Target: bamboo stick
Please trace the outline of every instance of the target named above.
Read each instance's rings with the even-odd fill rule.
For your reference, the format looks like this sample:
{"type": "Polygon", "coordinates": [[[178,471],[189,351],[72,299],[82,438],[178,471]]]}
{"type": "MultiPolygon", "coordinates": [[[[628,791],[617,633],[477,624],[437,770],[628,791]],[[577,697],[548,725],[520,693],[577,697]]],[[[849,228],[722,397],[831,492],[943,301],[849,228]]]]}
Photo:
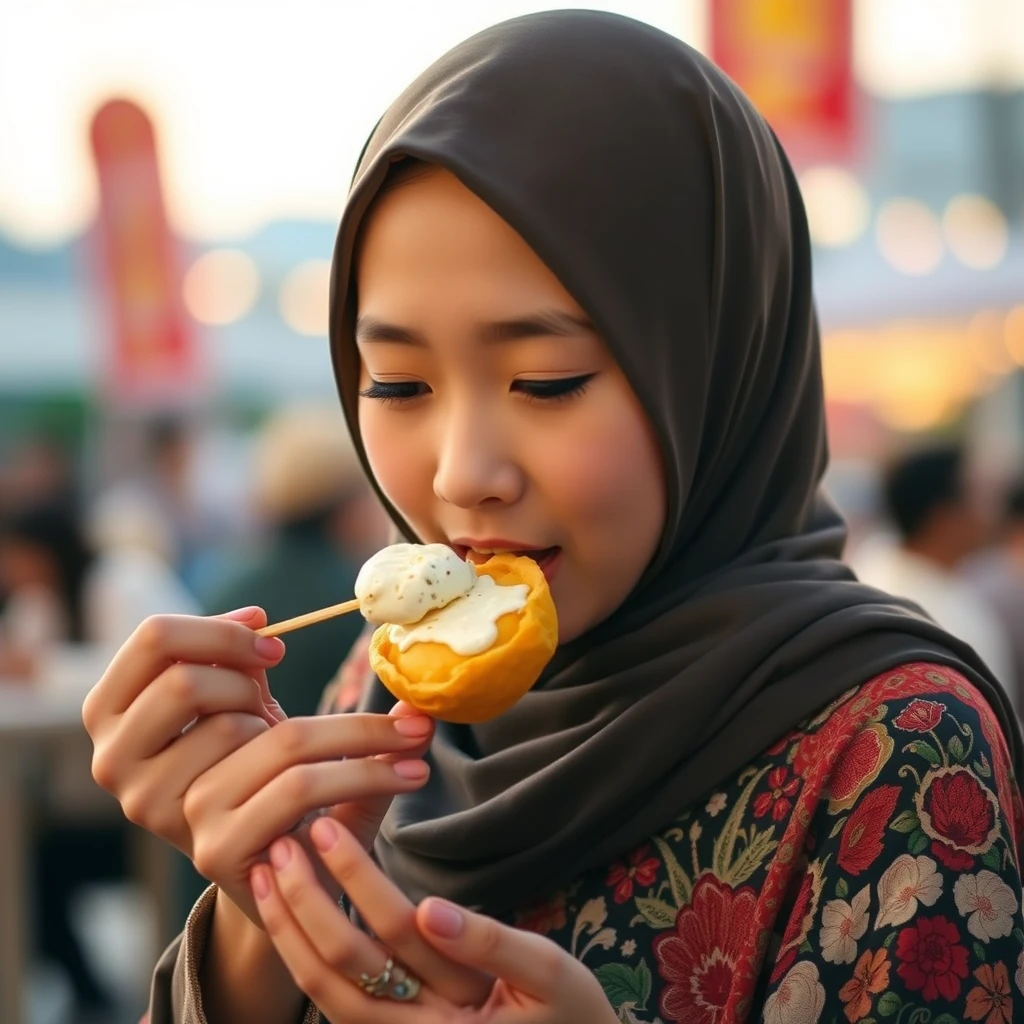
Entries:
{"type": "Polygon", "coordinates": [[[276,623],[268,625],[255,631],[261,636],[275,636],[321,622],[359,609],[360,603],[358,599],[353,599],[342,603],[311,612],[276,623]]]}

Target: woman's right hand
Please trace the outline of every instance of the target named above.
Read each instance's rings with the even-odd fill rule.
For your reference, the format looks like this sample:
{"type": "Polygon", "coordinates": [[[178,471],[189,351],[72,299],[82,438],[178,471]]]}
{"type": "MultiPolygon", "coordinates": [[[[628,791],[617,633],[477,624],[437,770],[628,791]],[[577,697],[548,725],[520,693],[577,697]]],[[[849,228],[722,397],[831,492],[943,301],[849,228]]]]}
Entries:
{"type": "Polygon", "coordinates": [[[254,634],[266,621],[261,609],[246,609],[224,617],[157,616],[146,620],[123,646],[83,705],[83,722],[94,744],[93,776],[118,799],[129,820],[171,843],[191,859],[200,873],[213,882],[256,923],[261,923],[249,891],[248,874],[272,841],[293,828],[304,816],[325,806],[368,847],[393,796],[420,788],[428,774],[421,757],[429,743],[433,722],[401,704],[389,715],[347,714],[287,720],[270,694],[264,671],[282,659],[284,643],[254,634]]]}

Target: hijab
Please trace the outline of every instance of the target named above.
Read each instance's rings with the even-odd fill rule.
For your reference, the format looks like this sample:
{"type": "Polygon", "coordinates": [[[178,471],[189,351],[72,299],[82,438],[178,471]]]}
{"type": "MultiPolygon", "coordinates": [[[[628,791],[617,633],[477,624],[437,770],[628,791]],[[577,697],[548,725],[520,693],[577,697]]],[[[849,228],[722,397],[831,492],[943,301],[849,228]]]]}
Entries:
{"type": "MultiPolygon", "coordinates": [[[[578,300],[617,359],[656,431],[667,475],[667,519],[659,549],[636,589],[610,618],[559,649],[535,687],[503,716],[473,727],[438,723],[425,788],[396,798],[382,826],[376,852],[386,871],[413,899],[434,893],[496,914],[570,881],[585,869],[606,864],[658,830],[831,699],[889,669],[913,662],[938,663],[964,673],[992,704],[1019,767],[1023,744],[1007,698],[980,658],[914,608],[860,584],[841,562],[845,526],[820,489],[827,456],[818,331],[811,289],[811,255],[805,216],[793,173],[772,132],[734,84],[702,55],[662,31],[624,17],[588,11],[551,11],[504,22],[455,47],[417,78],[377,123],[360,158],[339,230],[332,269],[331,348],[341,399],[363,466],[370,472],[358,430],[354,251],[361,222],[394,163],[412,158],[448,169],[515,229],[578,300]]],[[[374,680],[366,691],[363,709],[386,712],[394,699],[374,680]]],[[[398,530],[409,540],[418,539],[378,489],[398,530]]]]}

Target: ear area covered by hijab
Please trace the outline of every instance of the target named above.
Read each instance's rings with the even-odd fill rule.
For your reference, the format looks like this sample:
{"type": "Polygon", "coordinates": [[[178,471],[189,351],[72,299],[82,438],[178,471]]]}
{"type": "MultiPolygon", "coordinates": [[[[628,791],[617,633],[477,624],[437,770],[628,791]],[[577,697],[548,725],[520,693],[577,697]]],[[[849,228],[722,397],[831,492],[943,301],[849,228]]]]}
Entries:
{"type": "MultiPolygon", "coordinates": [[[[790,166],[769,128],[731,81],[695,50],[653,27],[620,16],[590,11],[548,11],[496,25],[454,48],[415,80],[381,118],[362,152],[339,230],[331,278],[331,348],[341,399],[363,466],[370,473],[358,431],[353,262],[359,226],[394,162],[412,157],[448,169],[516,229],[586,310],[644,406],[663,450],[668,492],[667,523],[659,550],[636,590],[612,617],[560,650],[534,689],[499,719],[471,728],[440,725],[430,755],[433,772],[424,790],[396,798],[382,829],[377,852],[389,873],[413,898],[434,894],[496,912],[613,858],[651,834],[830,699],[888,669],[919,660],[949,665],[978,685],[999,717],[1019,771],[1024,753],[1018,726],[1006,695],[974,652],[909,606],[858,583],[840,561],[845,525],[820,491],[827,455],[818,332],[812,293],[810,246],[802,203],[790,166]]],[[[367,690],[366,708],[386,711],[392,698],[376,683],[367,690]]],[[[401,533],[414,540],[411,529],[380,494],[401,533]]]]}

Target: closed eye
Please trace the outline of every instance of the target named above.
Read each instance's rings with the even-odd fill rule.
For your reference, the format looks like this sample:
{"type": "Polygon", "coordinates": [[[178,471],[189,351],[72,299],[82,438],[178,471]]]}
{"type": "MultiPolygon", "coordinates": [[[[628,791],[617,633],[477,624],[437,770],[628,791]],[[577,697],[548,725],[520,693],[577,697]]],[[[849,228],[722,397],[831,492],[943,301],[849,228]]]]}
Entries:
{"type": "Polygon", "coordinates": [[[409,401],[428,393],[429,389],[423,382],[412,381],[394,382],[384,382],[373,380],[368,388],[359,391],[360,396],[387,404],[395,404],[409,401]]]}
{"type": "MultiPolygon", "coordinates": [[[[516,379],[512,385],[512,390],[530,400],[550,402],[567,400],[582,393],[597,374],[592,373],[565,378],[530,380],[516,379]]],[[[370,386],[358,392],[361,397],[387,404],[398,404],[412,401],[429,393],[430,389],[425,383],[417,381],[387,382],[372,380],[370,386]]]]}
{"type": "Polygon", "coordinates": [[[551,401],[566,400],[582,393],[597,374],[591,373],[572,377],[554,379],[534,380],[515,380],[512,388],[531,400],[551,401]]]}

